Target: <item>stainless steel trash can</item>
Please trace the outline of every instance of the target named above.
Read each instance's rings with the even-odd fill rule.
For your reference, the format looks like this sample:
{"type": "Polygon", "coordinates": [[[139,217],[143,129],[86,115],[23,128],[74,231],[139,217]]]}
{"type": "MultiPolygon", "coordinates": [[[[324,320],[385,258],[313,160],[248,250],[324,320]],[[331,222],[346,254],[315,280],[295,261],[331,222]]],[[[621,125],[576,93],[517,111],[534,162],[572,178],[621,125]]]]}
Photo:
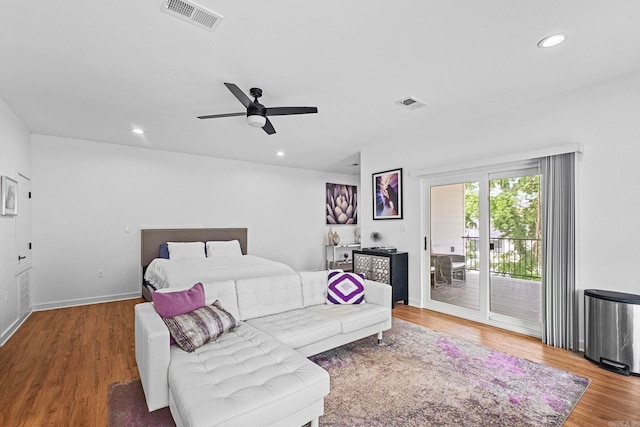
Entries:
{"type": "Polygon", "coordinates": [[[585,358],[605,369],[625,375],[640,375],[640,295],[603,290],[589,289],[584,291],[585,358]]]}

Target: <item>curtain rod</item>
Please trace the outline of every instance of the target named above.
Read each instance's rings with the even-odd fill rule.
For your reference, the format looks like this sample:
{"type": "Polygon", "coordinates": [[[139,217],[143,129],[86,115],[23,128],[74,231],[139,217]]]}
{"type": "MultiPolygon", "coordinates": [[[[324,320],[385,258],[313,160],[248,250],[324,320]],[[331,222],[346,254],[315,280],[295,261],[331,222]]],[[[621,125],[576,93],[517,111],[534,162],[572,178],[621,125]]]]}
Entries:
{"type": "Polygon", "coordinates": [[[444,165],[439,165],[431,168],[414,170],[409,171],[409,177],[414,178],[422,178],[433,175],[445,173],[460,172],[482,167],[513,163],[536,159],[550,156],[571,153],[583,153],[584,149],[581,143],[576,142],[552,147],[548,147],[530,151],[489,158],[475,160],[467,162],[444,165]]]}

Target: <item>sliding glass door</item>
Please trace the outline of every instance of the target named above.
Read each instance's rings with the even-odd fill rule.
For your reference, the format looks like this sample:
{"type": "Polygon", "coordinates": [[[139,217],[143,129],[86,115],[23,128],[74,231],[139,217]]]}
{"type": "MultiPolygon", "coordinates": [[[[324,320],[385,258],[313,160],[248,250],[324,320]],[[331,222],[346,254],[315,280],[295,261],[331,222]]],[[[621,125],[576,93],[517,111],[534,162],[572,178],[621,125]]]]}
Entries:
{"type": "Polygon", "coordinates": [[[426,206],[425,265],[426,307],[474,320],[514,326],[518,330],[534,334],[539,333],[541,320],[540,250],[539,177],[537,168],[529,165],[510,170],[487,171],[467,176],[437,178],[424,183],[426,206]]]}
{"type": "Polygon", "coordinates": [[[474,214],[469,211],[471,205],[477,211],[478,190],[479,186],[477,181],[469,181],[442,185],[433,185],[430,190],[430,238],[428,238],[430,255],[430,280],[432,287],[431,297],[433,300],[477,311],[480,304],[480,294],[478,269],[480,265],[480,261],[477,256],[477,251],[468,249],[470,233],[476,237],[472,244],[476,247],[478,235],[476,230],[470,230],[469,226],[475,219],[474,214]]]}
{"type": "MultiPolygon", "coordinates": [[[[504,174],[491,174],[489,181],[489,209],[490,229],[489,248],[490,312],[497,315],[503,315],[516,319],[538,323],[542,321],[541,312],[541,221],[539,205],[539,186],[540,180],[536,170],[527,170],[504,174]]],[[[518,321],[512,323],[523,323],[518,321]]]]}

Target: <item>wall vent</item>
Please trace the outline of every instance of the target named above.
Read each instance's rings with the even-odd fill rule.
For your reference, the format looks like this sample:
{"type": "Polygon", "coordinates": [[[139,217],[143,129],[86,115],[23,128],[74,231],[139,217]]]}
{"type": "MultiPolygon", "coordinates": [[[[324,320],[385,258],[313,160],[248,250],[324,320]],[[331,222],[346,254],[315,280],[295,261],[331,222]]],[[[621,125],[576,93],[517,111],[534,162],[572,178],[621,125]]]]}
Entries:
{"type": "Polygon", "coordinates": [[[170,15],[181,19],[191,23],[199,27],[213,32],[222,21],[223,16],[205,8],[193,2],[182,0],[164,0],[161,7],[162,11],[170,15]]]}
{"type": "Polygon", "coordinates": [[[407,98],[397,101],[396,104],[397,104],[408,109],[412,110],[423,107],[427,105],[426,103],[414,97],[407,97],[407,98]]]}
{"type": "Polygon", "coordinates": [[[30,290],[30,271],[26,271],[18,276],[19,294],[19,303],[20,317],[31,311],[30,290]]]}

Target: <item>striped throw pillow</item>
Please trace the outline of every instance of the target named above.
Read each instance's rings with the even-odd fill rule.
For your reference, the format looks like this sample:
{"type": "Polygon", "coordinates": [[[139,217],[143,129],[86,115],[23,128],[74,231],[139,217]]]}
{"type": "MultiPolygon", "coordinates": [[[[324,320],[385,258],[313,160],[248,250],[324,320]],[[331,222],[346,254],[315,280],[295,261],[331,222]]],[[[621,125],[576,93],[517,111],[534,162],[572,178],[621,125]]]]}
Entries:
{"type": "Polygon", "coordinates": [[[190,312],[173,317],[163,319],[177,345],[187,352],[192,352],[199,347],[216,339],[224,333],[236,327],[236,322],[233,316],[225,310],[217,299],[212,305],[199,308],[190,312]]]}

